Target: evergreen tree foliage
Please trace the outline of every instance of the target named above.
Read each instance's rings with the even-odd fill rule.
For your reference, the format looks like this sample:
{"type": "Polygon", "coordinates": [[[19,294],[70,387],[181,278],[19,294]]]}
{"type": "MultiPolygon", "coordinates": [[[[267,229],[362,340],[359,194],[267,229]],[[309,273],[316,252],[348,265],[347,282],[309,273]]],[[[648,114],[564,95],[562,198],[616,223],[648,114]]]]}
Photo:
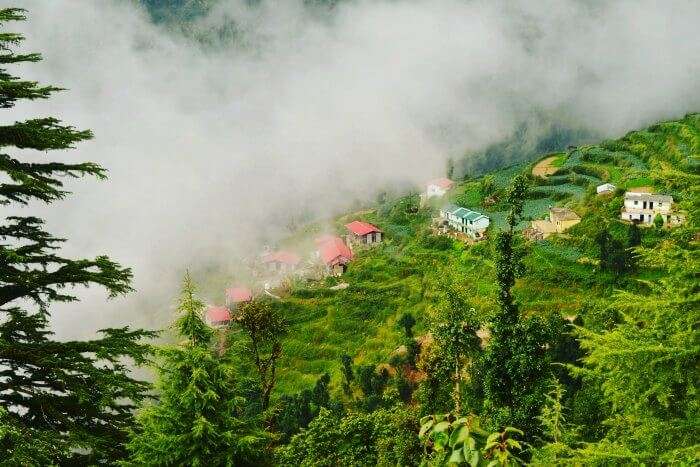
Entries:
{"type": "Polygon", "coordinates": [[[452,179],[454,175],[455,169],[455,163],[453,158],[449,157],[446,162],[446,176],[448,179],[452,179]]]}
{"type": "MultiPolygon", "coordinates": [[[[146,395],[148,385],[130,377],[129,364],[143,364],[149,356],[150,348],[140,343],[141,339],[152,337],[153,333],[125,328],[101,330],[102,338],[86,341],[54,341],[48,323],[51,302],[72,302],[78,299],[70,291],[76,286],[101,285],[113,297],[130,291],[131,271],[103,256],[92,259],[71,259],[60,256],[58,251],[64,240],[45,231],[41,219],[28,215],[5,217],[0,225],[0,416],[0,459],[15,465],[111,463],[123,457],[127,430],[133,423],[132,410],[146,395]]],[[[67,163],[56,161],[27,162],[22,157],[10,154],[10,148],[45,152],[69,149],[79,142],[92,138],[92,132],[64,125],[56,118],[46,117],[0,125],[0,205],[28,205],[33,201],[50,203],[68,196],[63,180],[90,176],[105,179],[105,169],[91,162],[67,163]]],[[[11,109],[18,101],[45,99],[61,89],[14,77],[5,66],[39,61],[42,57],[37,53],[19,54],[13,51],[25,39],[22,35],[5,31],[8,22],[25,20],[25,10],[5,7],[0,14],[0,109],[11,109]]]]}
{"type": "Polygon", "coordinates": [[[187,274],[183,283],[178,309],[179,316],[174,325],[182,342],[174,346],[164,346],[157,350],[158,364],[157,368],[158,378],[157,388],[159,397],[158,404],[143,407],[137,417],[138,424],[128,445],[131,454],[129,463],[136,465],[191,465],[195,466],[256,465],[264,456],[264,447],[269,437],[258,425],[256,420],[247,419],[243,415],[245,400],[236,394],[234,367],[227,355],[219,356],[213,349],[214,332],[206,325],[202,317],[204,305],[196,296],[196,287],[187,274]]]}
{"type": "Polygon", "coordinates": [[[381,406],[383,402],[382,397],[389,381],[390,377],[387,368],[383,367],[379,368],[372,364],[366,364],[358,367],[356,372],[358,385],[362,391],[364,398],[359,402],[359,406],[366,411],[372,411],[381,406]]]}
{"type": "Polygon", "coordinates": [[[286,443],[291,437],[302,429],[308,427],[309,423],[317,416],[322,408],[326,408],[334,412],[338,413],[342,412],[342,405],[332,402],[329,394],[330,375],[326,372],[317,381],[313,389],[306,389],[296,394],[290,395],[285,394],[280,398],[278,406],[277,413],[274,418],[274,424],[276,429],[282,436],[281,442],[286,443]]]}
{"type": "MultiPolygon", "coordinates": [[[[630,270],[633,266],[633,259],[632,254],[621,241],[613,237],[605,227],[596,236],[596,240],[599,250],[599,262],[601,270],[613,272],[617,277],[630,270]]],[[[628,237],[628,243],[637,239],[628,237]]],[[[633,235],[631,232],[629,235],[633,235]]]]}
{"type": "Polygon", "coordinates": [[[654,225],[656,229],[662,229],[664,225],[664,220],[661,214],[656,214],[656,215],[653,220],[654,225]]]}
{"type": "Polygon", "coordinates": [[[479,193],[481,197],[482,201],[491,196],[495,193],[497,189],[493,176],[489,175],[485,175],[481,180],[479,187],[479,193]]]}
{"type": "Polygon", "coordinates": [[[588,464],[633,463],[692,464],[698,461],[697,454],[700,450],[700,406],[697,393],[699,377],[700,343],[698,324],[700,320],[700,275],[698,268],[700,257],[697,250],[683,250],[677,247],[662,244],[658,248],[641,252],[641,260],[645,265],[667,270],[669,274],[665,279],[649,285],[648,290],[618,292],[609,306],[622,316],[622,321],[611,330],[596,332],[580,327],[576,329],[586,353],[584,369],[572,368],[574,372],[583,376],[589,384],[599,384],[606,399],[612,408],[605,423],[610,429],[605,439],[576,450],[573,459],[588,464]]]}
{"type": "Polygon", "coordinates": [[[444,366],[443,372],[450,374],[453,385],[452,396],[454,403],[454,413],[462,413],[462,403],[464,388],[462,383],[473,362],[478,358],[481,350],[480,339],[477,335],[477,331],[480,324],[477,318],[475,309],[470,307],[463,297],[450,288],[445,288],[445,299],[435,320],[431,327],[431,331],[434,339],[434,344],[441,357],[441,366],[444,366]]]}

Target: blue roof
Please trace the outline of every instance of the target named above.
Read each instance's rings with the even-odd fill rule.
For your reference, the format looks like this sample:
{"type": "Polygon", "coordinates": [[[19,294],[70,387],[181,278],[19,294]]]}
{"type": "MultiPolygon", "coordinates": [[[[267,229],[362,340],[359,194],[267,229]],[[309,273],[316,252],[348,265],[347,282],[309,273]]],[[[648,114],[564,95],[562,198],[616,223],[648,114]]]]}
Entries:
{"type": "Polygon", "coordinates": [[[451,214],[464,220],[474,221],[478,220],[482,218],[487,218],[487,217],[475,211],[470,210],[466,208],[460,207],[453,204],[448,204],[442,209],[451,214]]]}

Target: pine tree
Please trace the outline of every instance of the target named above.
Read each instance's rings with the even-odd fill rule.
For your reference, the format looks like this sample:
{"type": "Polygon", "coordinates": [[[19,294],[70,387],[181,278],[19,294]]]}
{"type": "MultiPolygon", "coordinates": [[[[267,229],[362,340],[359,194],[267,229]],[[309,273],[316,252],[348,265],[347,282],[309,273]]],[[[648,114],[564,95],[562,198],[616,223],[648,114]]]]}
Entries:
{"type": "Polygon", "coordinates": [[[654,250],[640,250],[640,262],[645,266],[668,271],[668,276],[660,281],[647,283],[649,290],[623,291],[613,296],[609,307],[621,315],[622,321],[612,329],[595,332],[581,327],[576,329],[582,346],[587,352],[583,368],[571,367],[572,371],[583,377],[591,384],[598,384],[610,408],[604,425],[610,427],[607,437],[598,442],[585,445],[576,451],[572,464],[595,465],[623,464],[674,465],[695,465],[700,447],[700,408],[697,395],[700,372],[697,365],[700,360],[700,273],[698,269],[700,254],[697,250],[683,250],[676,246],[662,244],[654,250]]]}
{"type": "MultiPolygon", "coordinates": [[[[14,216],[3,219],[0,229],[0,406],[4,408],[0,429],[7,434],[0,443],[0,458],[11,464],[80,463],[110,463],[123,456],[127,430],[133,422],[132,412],[134,405],[143,399],[149,386],[130,377],[129,361],[142,365],[148,357],[150,348],[138,342],[143,338],[153,337],[153,333],[125,328],[101,330],[102,338],[89,341],[55,341],[48,322],[51,302],[72,302],[78,299],[69,292],[75,286],[102,285],[111,297],[130,292],[131,271],[103,256],[77,260],[61,257],[58,251],[64,239],[54,237],[44,230],[42,220],[33,216],[14,216]]],[[[42,151],[64,150],[92,137],[90,130],[77,130],[49,116],[0,126],[0,205],[27,205],[32,201],[50,203],[68,196],[62,179],[89,176],[105,179],[105,170],[98,165],[90,162],[70,164],[56,161],[30,162],[9,154],[8,148],[42,151]]],[[[61,89],[21,79],[8,73],[5,65],[39,61],[42,57],[37,53],[19,54],[13,51],[24,39],[22,35],[2,30],[0,36],[0,109],[11,109],[18,101],[45,99],[61,89]]],[[[0,9],[0,28],[4,28],[8,22],[25,20],[24,10],[15,8],[0,9]]]]}
{"type": "Polygon", "coordinates": [[[144,407],[137,417],[138,425],[128,445],[131,454],[130,462],[136,465],[191,465],[196,466],[257,465],[264,454],[264,445],[269,438],[258,426],[256,421],[243,417],[244,399],[236,395],[234,367],[227,354],[219,356],[213,349],[214,333],[205,323],[202,317],[204,305],[196,296],[196,288],[188,274],[184,280],[178,308],[179,316],[174,326],[182,341],[178,345],[161,347],[157,351],[159,365],[157,365],[159,404],[144,407]]]}

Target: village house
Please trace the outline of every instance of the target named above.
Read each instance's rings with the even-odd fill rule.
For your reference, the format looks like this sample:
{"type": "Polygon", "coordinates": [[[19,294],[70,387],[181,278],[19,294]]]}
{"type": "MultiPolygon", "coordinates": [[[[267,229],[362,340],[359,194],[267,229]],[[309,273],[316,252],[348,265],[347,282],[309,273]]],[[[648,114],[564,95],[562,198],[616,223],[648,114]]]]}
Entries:
{"type": "Polygon", "coordinates": [[[426,198],[437,197],[441,197],[445,195],[454,185],[453,181],[447,178],[439,178],[430,181],[426,183],[426,198]]]}
{"type": "Polygon", "coordinates": [[[461,207],[449,204],[440,209],[440,215],[444,222],[451,229],[464,234],[475,240],[480,240],[484,238],[486,230],[490,224],[490,219],[486,216],[480,213],[461,207]]]}
{"type": "Polygon", "coordinates": [[[624,196],[624,204],[621,214],[621,219],[626,221],[643,223],[644,224],[652,224],[657,215],[661,216],[665,225],[676,225],[682,223],[683,217],[672,212],[673,198],[668,195],[664,195],[649,193],[627,191],[624,196]]]}
{"type": "Polygon", "coordinates": [[[528,238],[532,240],[538,240],[545,239],[554,233],[562,233],[574,225],[578,224],[581,219],[575,212],[567,208],[549,207],[549,219],[535,220],[531,222],[530,228],[524,230],[523,234],[528,238]]]}
{"type": "Polygon", "coordinates": [[[206,316],[207,322],[212,326],[219,326],[224,325],[230,321],[231,316],[230,312],[228,308],[224,306],[211,306],[207,308],[206,316]]]}
{"type": "Polygon", "coordinates": [[[374,225],[359,221],[354,221],[345,225],[349,233],[347,236],[348,244],[352,243],[357,244],[370,245],[382,242],[382,231],[374,225]]]}
{"type": "Polygon", "coordinates": [[[317,251],[318,256],[325,266],[328,274],[338,276],[345,272],[347,265],[353,258],[353,254],[349,247],[345,244],[341,238],[337,236],[323,236],[316,239],[317,251]]]}
{"type": "Polygon", "coordinates": [[[301,261],[301,257],[294,253],[286,251],[274,251],[263,255],[261,259],[262,263],[265,264],[270,272],[279,273],[286,273],[293,272],[299,265],[301,261]]]}
{"type": "Polygon", "coordinates": [[[606,194],[613,193],[616,191],[617,187],[614,185],[610,183],[603,183],[605,184],[598,185],[596,188],[596,192],[598,195],[602,195],[606,194]]]}
{"type": "Polygon", "coordinates": [[[226,289],[225,294],[226,304],[230,309],[234,309],[236,307],[241,303],[247,302],[251,301],[253,297],[251,290],[245,287],[240,287],[234,286],[226,289]]]}

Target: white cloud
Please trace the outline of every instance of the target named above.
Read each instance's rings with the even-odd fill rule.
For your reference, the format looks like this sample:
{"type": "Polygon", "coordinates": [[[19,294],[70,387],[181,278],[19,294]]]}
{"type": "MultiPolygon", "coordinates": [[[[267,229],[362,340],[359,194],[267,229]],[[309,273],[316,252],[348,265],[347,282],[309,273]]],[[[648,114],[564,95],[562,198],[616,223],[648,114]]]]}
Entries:
{"type": "Polygon", "coordinates": [[[151,311],[168,305],[182,270],[191,264],[233,264],[238,253],[250,251],[260,236],[273,236],[286,213],[316,200],[319,212],[331,212],[386,183],[423,179],[441,172],[446,157],[477,150],[510,136],[521,123],[536,115],[613,137],[660,119],[676,117],[699,108],[700,13],[696,2],[546,0],[538,2],[437,0],[355,1],[340,5],[330,17],[312,15],[297,1],[266,1],[254,8],[243,1],[222,1],[198,26],[212,27],[234,18],[243,34],[240,43],[208,50],[150,23],[146,14],[133,3],[110,0],[24,0],[30,20],[16,27],[27,35],[26,48],[44,53],[43,63],[22,66],[22,75],[71,88],[48,101],[24,104],[4,116],[8,121],[31,115],[56,115],[76,126],[95,130],[96,139],[60,156],[97,161],[110,170],[110,181],[74,183],[75,196],[42,212],[53,231],[70,239],[65,252],[83,256],[107,253],[135,269],[137,293],[106,305],[96,290],[85,294],[84,303],[61,308],[54,313],[57,330],[64,336],[89,335],[96,327],[134,322],[140,325],[162,326],[151,311]]]}

